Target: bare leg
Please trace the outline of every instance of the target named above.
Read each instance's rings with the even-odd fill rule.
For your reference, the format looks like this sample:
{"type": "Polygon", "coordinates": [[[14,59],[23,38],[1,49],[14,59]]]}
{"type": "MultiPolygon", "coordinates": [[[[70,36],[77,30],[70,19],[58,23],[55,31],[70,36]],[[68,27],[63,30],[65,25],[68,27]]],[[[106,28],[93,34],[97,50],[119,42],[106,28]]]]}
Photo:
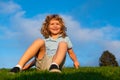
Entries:
{"type": "Polygon", "coordinates": [[[51,62],[54,62],[59,65],[60,65],[65,57],[67,50],[67,43],[65,42],[60,42],[56,53],[53,58],[53,61],[51,62]]]}
{"type": "Polygon", "coordinates": [[[45,52],[45,44],[44,40],[40,39],[36,39],[38,40],[35,40],[32,44],[26,51],[19,61],[18,64],[19,65],[22,67],[33,57],[37,55],[39,60],[41,58],[44,56],[45,52]],[[37,54],[39,50],[41,51],[39,52],[41,53],[37,54]]]}

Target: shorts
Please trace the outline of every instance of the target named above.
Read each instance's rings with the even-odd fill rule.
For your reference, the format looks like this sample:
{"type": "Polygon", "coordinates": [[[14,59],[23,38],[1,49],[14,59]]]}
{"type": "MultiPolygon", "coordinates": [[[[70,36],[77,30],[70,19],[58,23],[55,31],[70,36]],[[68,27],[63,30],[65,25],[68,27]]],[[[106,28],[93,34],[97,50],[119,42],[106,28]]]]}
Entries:
{"type": "MultiPolygon", "coordinates": [[[[40,61],[37,57],[36,60],[36,61],[35,65],[38,70],[49,70],[50,64],[51,66],[53,56],[51,56],[45,55],[40,61]]],[[[59,67],[60,67],[60,69],[61,71],[65,62],[66,56],[62,62],[59,67]]]]}

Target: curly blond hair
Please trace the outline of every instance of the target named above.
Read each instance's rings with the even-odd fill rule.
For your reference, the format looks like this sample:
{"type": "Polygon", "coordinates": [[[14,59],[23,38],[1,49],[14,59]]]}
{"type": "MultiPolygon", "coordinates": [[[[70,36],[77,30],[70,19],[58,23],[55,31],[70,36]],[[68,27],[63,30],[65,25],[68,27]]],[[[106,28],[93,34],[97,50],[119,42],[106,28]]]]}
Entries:
{"type": "Polygon", "coordinates": [[[50,35],[50,30],[49,32],[48,27],[50,23],[50,21],[54,19],[54,20],[58,20],[60,23],[62,27],[61,28],[61,33],[59,34],[61,34],[63,38],[67,36],[66,32],[66,28],[62,18],[58,15],[56,14],[52,14],[54,15],[48,15],[42,25],[41,32],[42,35],[46,38],[48,38],[50,35]]]}

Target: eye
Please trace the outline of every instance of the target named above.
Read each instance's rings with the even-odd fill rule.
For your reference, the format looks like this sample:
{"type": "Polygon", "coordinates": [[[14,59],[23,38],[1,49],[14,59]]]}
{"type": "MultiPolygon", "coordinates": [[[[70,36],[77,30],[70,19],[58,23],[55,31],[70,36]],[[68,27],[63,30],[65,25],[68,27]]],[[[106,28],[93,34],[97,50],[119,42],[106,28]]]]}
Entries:
{"type": "Polygon", "coordinates": [[[61,25],[58,23],[56,23],[56,25],[61,25]]]}
{"type": "Polygon", "coordinates": [[[50,23],[50,25],[54,25],[54,23],[50,23]]]}

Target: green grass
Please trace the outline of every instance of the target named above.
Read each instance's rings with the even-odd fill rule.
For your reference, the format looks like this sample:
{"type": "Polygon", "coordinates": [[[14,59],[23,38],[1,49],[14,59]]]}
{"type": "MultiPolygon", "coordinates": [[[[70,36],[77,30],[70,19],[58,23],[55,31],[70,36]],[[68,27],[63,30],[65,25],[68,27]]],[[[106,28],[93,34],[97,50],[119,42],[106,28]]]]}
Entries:
{"type": "Polygon", "coordinates": [[[120,67],[80,67],[79,69],[69,68],[64,68],[62,72],[63,73],[51,73],[47,71],[37,71],[36,69],[32,69],[22,72],[14,74],[10,74],[9,71],[9,69],[0,69],[0,80],[120,80],[120,67]]]}

